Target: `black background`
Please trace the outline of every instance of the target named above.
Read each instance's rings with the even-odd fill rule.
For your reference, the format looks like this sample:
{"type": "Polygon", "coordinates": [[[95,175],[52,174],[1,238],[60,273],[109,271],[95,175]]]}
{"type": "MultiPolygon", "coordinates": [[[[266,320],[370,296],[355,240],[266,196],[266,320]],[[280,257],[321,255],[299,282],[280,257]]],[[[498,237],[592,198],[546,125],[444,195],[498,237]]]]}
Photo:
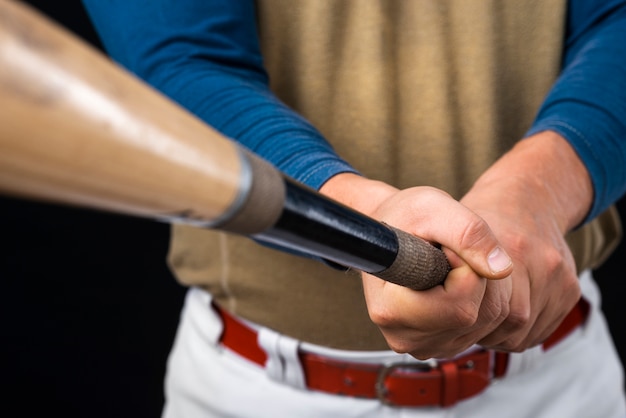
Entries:
{"type": "MultiPolygon", "coordinates": [[[[175,282],[165,263],[170,227],[157,222],[98,212],[0,197],[0,235],[3,243],[0,258],[2,297],[0,322],[2,350],[0,357],[0,417],[26,417],[57,413],[64,417],[158,417],[163,403],[163,380],[167,355],[173,340],[185,289],[175,282]]],[[[622,357],[626,351],[624,336],[621,280],[624,276],[626,250],[623,243],[614,255],[596,274],[603,293],[605,311],[622,357]]],[[[101,47],[79,0],[40,1],[27,1],[99,49],[101,47]]],[[[626,214],[626,201],[619,202],[620,213],[626,214]]]]}

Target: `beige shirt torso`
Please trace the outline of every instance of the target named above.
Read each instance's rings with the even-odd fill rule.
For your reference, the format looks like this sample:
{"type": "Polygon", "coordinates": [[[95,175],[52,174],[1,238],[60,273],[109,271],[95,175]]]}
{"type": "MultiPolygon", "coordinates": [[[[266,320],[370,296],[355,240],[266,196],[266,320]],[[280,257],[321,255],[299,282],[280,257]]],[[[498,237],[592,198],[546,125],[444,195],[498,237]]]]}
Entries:
{"type": "MultiPolygon", "coordinates": [[[[482,172],[524,135],[559,72],[563,46],[566,0],[503,1],[499,0],[258,0],[257,5],[261,44],[273,91],[290,106],[308,118],[332,144],[337,152],[367,177],[383,180],[400,188],[421,185],[437,186],[459,199],[482,172]]],[[[384,339],[368,317],[358,273],[337,271],[317,262],[268,249],[242,237],[176,225],[173,230],[169,262],[178,279],[184,284],[201,286],[211,292],[217,302],[238,315],[301,340],[336,348],[362,350],[388,349],[384,339]]],[[[621,231],[615,211],[610,211],[568,237],[580,270],[600,263],[614,247],[621,231]]]]}

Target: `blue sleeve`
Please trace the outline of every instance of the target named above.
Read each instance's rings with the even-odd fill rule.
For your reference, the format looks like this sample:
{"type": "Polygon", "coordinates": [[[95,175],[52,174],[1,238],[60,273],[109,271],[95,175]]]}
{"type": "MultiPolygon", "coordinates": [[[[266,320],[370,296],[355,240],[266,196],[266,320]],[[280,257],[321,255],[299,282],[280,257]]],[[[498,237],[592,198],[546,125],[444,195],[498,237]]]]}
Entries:
{"type": "Polygon", "coordinates": [[[313,126],[282,103],[270,92],[258,41],[254,0],[82,0],[108,54],[117,62],[183,106],[223,134],[236,140],[257,154],[268,160],[287,175],[316,189],[332,176],[341,172],[356,172],[345,161],[338,157],[329,144],[313,126]]]}
{"type": "Polygon", "coordinates": [[[567,21],[567,33],[562,72],[540,109],[529,135],[545,130],[555,130],[569,141],[589,171],[594,189],[594,201],[585,221],[590,221],[626,193],[626,2],[622,0],[599,1],[595,0],[570,0],[567,21]]]}

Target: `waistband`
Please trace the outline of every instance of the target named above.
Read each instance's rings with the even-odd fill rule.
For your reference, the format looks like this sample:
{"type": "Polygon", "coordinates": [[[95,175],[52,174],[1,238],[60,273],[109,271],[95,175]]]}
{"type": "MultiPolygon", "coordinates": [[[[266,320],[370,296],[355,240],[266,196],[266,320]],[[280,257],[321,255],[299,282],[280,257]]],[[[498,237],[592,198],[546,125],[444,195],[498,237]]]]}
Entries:
{"type": "MultiPolygon", "coordinates": [[[[451,406],[459,401],[478,395],[486,389],[492,380],[505,375],[509,358],[508,353],[479,349],[449,360],[418,362],[402,362],[387,364],[376,364],[339,360],[315,353],[298,350],[297,357],[304,375],[304,388],[339,395],[373,399],[377,399],[388,405],[414,407],[437,406],[451,406]]],[[[260,366],[265,367],[268,361],[267,352],[260,346],[258,331],[213,303],[223,322],[223,329],[220,339],[221,344],[239,355],[260,366]]],[[[542,345],[544,350],[548,350],[561,341],[586,320],[591,305],[582,297],[557,329],[542,345]]]]}

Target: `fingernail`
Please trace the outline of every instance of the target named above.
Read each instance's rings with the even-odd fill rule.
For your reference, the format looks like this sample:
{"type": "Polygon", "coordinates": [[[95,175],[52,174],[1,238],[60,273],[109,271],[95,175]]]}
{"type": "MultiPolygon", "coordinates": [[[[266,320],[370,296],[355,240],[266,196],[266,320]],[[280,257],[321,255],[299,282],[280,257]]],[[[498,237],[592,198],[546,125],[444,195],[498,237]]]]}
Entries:
{"type": "Polygon", "coordinates": [[[508,255],[504,250],[497,246],[489,255],[487,261],[490,268],[493,273],[497,273],[506,269],[512,264],[512,261],[508,255]]]}

